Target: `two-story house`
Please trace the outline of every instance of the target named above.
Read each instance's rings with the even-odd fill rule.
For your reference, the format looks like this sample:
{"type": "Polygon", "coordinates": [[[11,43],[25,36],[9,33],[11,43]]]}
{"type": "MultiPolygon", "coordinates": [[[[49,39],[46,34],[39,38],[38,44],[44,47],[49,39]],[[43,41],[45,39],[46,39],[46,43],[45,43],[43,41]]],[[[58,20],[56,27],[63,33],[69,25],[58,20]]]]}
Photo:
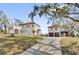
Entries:
{"type": "Polygon", "coordinates": [[[8,33],[20,34],[29,35],[33,35],[33,31],[34,31],[34,35],[40,35],[41,33],[40,27],[37,23],[30,21],[30,22],[19,24],[13,24],[11,29],[11,27],[10,26],[8,33]]]}
{"type": "Polygon", "coordinates": [[[69,30],[68,29],[57,24],[50,26],[48,26],[48,32],[49,36],[54,37],[55,37],[68,36],[69,34],[69,30]]]}
{"type": "Polygon", "coordinates": [[[20,30],[22,34],[33,35],[33,31],[34,31],[34,35],[40,35],[41,34],[40,30],[41,32],[40,27],[37,23],[30,21],[32,22],[24,23],[19,25],[21,28],[21,30],[20,30]]]}

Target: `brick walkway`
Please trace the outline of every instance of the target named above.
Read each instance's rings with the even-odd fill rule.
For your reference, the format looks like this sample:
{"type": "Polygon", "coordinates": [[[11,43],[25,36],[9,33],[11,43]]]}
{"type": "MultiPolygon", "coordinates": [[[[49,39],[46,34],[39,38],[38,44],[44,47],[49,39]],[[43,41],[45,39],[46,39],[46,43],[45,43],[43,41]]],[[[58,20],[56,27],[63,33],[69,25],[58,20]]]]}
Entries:
{"type": "Polygon", "coordinates": [[[59,45],[59,40],[62,38],[44,38],[44,40],[43,40],[37,44],[33,46],[29,49],[22,53],[21,55],[62,55],[60,46],[59,45]]]}

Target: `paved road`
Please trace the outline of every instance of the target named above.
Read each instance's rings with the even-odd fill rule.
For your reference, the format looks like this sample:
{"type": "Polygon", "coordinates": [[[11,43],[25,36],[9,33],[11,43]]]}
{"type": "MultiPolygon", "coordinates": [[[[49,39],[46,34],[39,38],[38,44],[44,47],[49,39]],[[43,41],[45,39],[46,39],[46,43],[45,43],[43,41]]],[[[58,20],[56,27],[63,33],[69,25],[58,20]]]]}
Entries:
{"type": "Polygon", "coordinates": [[[37,44],[33,46],[29,49],[22,53],[21,55],[62,55],[61,50],[59,43],[59,42],[61,38],[54,38],[56,37],[53,38],[49,37],[51,38],[45,37],[44,40],[41,41],[37,44]]]}

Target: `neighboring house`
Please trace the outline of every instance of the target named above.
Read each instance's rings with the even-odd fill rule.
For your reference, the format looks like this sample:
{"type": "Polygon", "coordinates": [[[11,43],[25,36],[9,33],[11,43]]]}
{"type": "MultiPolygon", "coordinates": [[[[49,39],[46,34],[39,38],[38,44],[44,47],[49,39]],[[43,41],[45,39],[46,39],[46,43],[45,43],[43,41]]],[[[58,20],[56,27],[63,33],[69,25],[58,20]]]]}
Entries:
{"type": "Polygon", "coordinates": [[[69,36],[69,30],[67,28],[63,27],[59,26],[61,25],[56,24],[55,25],[49,26],[48,27],[48,32],[49,36],[54,37],[58,37],[65,36],[69,36]]]}
{"type": "Polygon", "coordinates": [[[41,33],[40,26],[34,22],[26,22],[28,23],[18,24],[14,24],[13,26],[9,28],[9,33],[20,34],[29,35],[33,35],[32,31],[34,30],[36,32],[33,34],[38,35],[42,34],[41,33]],[[33,26],[34,24],[34,28],[33,26]]]}

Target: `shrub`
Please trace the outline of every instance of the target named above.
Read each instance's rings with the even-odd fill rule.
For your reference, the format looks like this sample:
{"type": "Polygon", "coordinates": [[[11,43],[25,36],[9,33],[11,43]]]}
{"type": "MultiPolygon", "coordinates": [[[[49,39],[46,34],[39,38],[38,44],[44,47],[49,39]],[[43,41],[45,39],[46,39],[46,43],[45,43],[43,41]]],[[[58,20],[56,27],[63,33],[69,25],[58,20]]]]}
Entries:
{"type": "Polygon", "coordinates": [[[7,53],[1,49],[0,50],[0,55],[3,55],[7,53]]]}
{"type": "Polygon", "coordinates": [[[77,37],[67,37],[69,38],[64,38],[60,40],[60,45],[62,49],[62,53],[64,54],[75,55],[79,53],[79,38],[77,37]]]}

